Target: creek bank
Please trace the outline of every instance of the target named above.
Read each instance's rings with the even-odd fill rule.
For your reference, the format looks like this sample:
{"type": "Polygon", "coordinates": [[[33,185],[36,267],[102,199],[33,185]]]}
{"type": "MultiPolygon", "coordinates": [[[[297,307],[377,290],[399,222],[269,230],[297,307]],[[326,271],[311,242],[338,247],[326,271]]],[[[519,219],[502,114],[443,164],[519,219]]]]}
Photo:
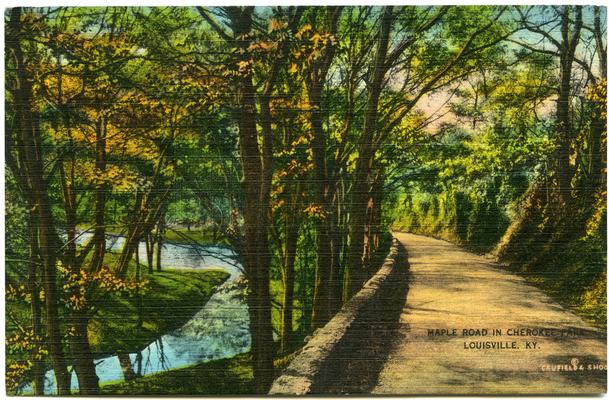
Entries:
{"type": "Polygon", "coordinates": [[[160,336],[179,328],[194,316],[207,302],[218,287],[228,279],[229,274],[222,270],[165,270],[148,275],[143,267],[142,278],[147,283],[141,295],[141,305],[138,313],[138,296],[134,294],[107,296],[99,301],[99,309],[89,324],[89,337],[94,356],[98,357],[115,353],[135,352],[144,348],[160,336]]]}

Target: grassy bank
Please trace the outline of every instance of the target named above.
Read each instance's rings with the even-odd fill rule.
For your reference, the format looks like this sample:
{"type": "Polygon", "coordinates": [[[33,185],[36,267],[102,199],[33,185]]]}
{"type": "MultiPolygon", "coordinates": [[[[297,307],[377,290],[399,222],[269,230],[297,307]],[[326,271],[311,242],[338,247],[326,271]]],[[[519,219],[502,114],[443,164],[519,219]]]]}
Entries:
{"type": "Polygon", "coordinates": [[[93,351],[97,354],[110,354],[116,352],[130,352],[140,349],[164,333],[177,329],[200,310],[213,293],[214,289],[228,278],[229,274],[221,270],[165,270],[149,274],[142,268],[142,278],[148,282],[141,294],[141,300],[137,294],[123,295],[109,295],[98,301],[99,310],[89,325],[89,335],[93,351]]]}
{"type": "Polygon", "coordinates": [[[559,252],[547,258],[536,263],[535,268],[530,268],[523,270],[517,262],[512,262],[512,268],[514,268],[530,282],[543,290],[558,302],[567,307],[591,324],[606,331],[607,323],[607,277],[606,273],[607,257],[606,248],[601,237],[589,237],[565,244],[559,252]]]}
{"type": "MultiPolygon", "coordinates": [[[[102,395],[127,395],[131,396],[144,395],[187,395],[191,396],[212,395],[216,396],[223,395],[246,395],[256,394],[254,384],[253,373],[250,353],[243,353],[230,358],[204,362],[192,366],[144,376],[130,382],[113,383],[102,386],[102,395]]],[[[291,361],[293,355],[275,359],[274,364],[276,373],[280,373],[282,369],[291,361]]]]}
{"type": "MultiPolygon", "coordinates": [[[[103,356],[120,352],[134,352],[141,349],[160,336],[180,327],[200,310],[210,298],[216,288],[228,278],[229,274],[222,270],[178,270],[166,269],[159,273],[148,274],[146,267],[141,266],[142,280],[148,281],[140,297],[136,293],[122,294],[112,293],[96,299],[93,305],[96,310],[88,326],[88,330],[91,347],[95,357],[103,356]],[[141,328],[139,321],[141,317],[141,328]]],[[[19,302],[8,302],[6,311],[16,320],[25,320],[28,310],[27,304],[19,302]]],[[[7,366],[12,362],[30,358],[28,354],[11,353],[7,355],[7,366]]],[[[118,255],[110,252],[106,256],[105,263],[110,266],[118,255]]],[[[10,320],[7,324],[7,331],[9,335],[17,329],[10,320]]],[[[129,265],[129,273],[133,279],[135,265],[129,265]]],[[[63,307],[59,312],[64,316],[68,311],[63,307]]],[[[29,382],[31,377],[26,375],[23,382],[29,382]]],[[[66,346],[66,355],[70,355],[66,346]]]]}
{"type": "Polygon", "coordinates": [[[230,358],[206,362],[192,366],[151,375],[139,378],[131,382],[126,382],[104,385],[102,389],[102,395],[116,395],[127,394],[131,396],[136,395],[201,395],[212,394],[216,395],[225,394],[237,395],[244,394],[250,394],[254,393],[253,374],[249,352],[230,358]]]}

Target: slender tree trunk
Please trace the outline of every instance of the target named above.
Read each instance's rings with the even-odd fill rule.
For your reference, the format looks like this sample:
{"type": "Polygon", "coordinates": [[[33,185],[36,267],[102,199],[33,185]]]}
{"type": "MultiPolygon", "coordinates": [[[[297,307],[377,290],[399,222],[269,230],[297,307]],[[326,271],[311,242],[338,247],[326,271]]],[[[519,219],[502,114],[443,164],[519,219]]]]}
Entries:
{"type": "MultiPolygon", "coordinates": [[[[143,325],[142,312],[142,295],[138,287],[136,290],[136,298],[137,318],[137,322],[136,329],[141,330],[143,325]]],[[[136,269],[136,282],[139,284],[141,280],[141,268],[139,250],[139,245],[135,247],[136,269]]]]}
{"type": "Polygon", "coordinates": [[[373,211],[371,227],[372,244],[374,253],[378,252],[380,244],[381,231],[382,217],[382,210],[384,177],[383,178],[382,173],[378,178],[376,189],[373,193],[374,197],[373,199],[373,203],[375,207],[373,211]]]}
{"type": "Polygon", "coordinates": [[[95,365],[88,338],[88,328],[89,315],[85,312],[81,312],[71,311],[70,319],[72,331],[69,340],[71,352],[78,381],[80,395],[99,395],[99,380],[96,372],[95,365]]]}
{"type": "Polygon", "coordinates": [[[156,243],[157,241],[156,254],[156,268],[157,272],[161,272],[162,264],[162,249],[163,245],[164,225],[164,216],[162,216],[157,225],[157,238],[156,243]]]}
{"type": "Polygon", "coordinates": [[[39,118],[33,106],[32,82],[28,74],[21,45],[21,8],[15,7],[10,11],[9,34],[7,45],[12,51],[14,57],[18,86],[15,92],[15,121],[22,144],[23,158],[25,162],[25,170],[20,172],[27,174],[38,219],[38,240],[43,270],[42,280],[45,293],[45,324],[48,348],[56,378],[58,395],[70,395],[70,378],[62,344],[62,338],[58,308],[58,298],[56,276],[56,268],[58,240],[50,207],[48,195],[48,186],[43,173],[43,160],[39,127],[39,118]]]}
{"type": "MultiPolygon", "coordinates": [[[[34,213],[30,211],[28,228],[29,232],[29,249],[28,280],[29,292],[31,296],[30,308],[32,329],[36,343],[34,353],[43,344],[39,342],[43,337],[41,320],[40,297],[40,293],[38,289],[38,285],[37,272],[40,259],[38,252],[38,248],[37,231],[34,213]]],[[[44,366],[43,361],[38,359],[37,355],[33,353],[31,359],[33,364],[32,368],[34,388],[34,395],[39,396],[44,395],[44,366]]]]}
{"type": "Polygon", "coordinates": [[[300,275],[299,294],[302,305],[302,315],[300,321],[300,331],[303,336],[311,331],[312,309],[312,305],[310,300],[309,289],[311,285],[309,281],[309,277],[311,265],[310,260],[309,253],[312,249],[313,245],[313,241],[310,236],[310,227],[305,227],[303,231],[303,257],[300,275]]]}
{"type": "Polygon", "coordinates": [[[122,352],[117,354],[117,355],[125,381],[132,381],[136,378],[136,374],[134,370],[128,353],[122,353],[122,352]]]}
{"type": "Polygon", "coordinates": [[[281,320],[281,333],[280,337],[281,351],[284,353],[291,349],[293,342],[293,316],[294,294],[295,272],[295,263],[297,247],[299,226],[298,222],[293,215],[298,211],[292,208],[287,212],[291,214],[286,217],[285,232],[286,230],[283,272],[283,296],[281,320]]]}
{"type": "Polygon", "coordinates": [[[321,207],[322,217],[317,219],[317,259],[315,279],[312,321],[312,328],[315,329],[326,324],[330,318],[331,300],[330,289],[332,250],[328,226],[328,218],[329,207],[327,207],[329,189],[327,180],[326,161],[325,151],[326,147],[325,133],[322,126],[321,103],[321,84],[309,88],[309,101],[313,109],[311,119],[313,134],[313,156],[315,172],[315,195],[316,203],[321,207]]]}
{"type": "Polygon", "coordinates": [[[145,234],[146,256],[147,256],[148,272],[149,274],[153,274],[154,270],[154,259],[153,261],[154,255],[154,242],[153,235],[151,231],[150,231],[145,234]]]}
{"type": "MultiPolygon", "coordinates": [[[[273,376],[273,365],[274,345],[272,333],[269,283],[270,253],[269,255],[267,224],[269,212],[268,193],[270,182],[265,182],[265,167],[270,170],[270,165],[263,165],[258,144],[258,135],[256,125],[256,93],[253,85],[251,71],[242,74],[237,90],[238,106],[238,118],[241,158],[243,171],[243,182],[245,203],[244,209],[245,240],[243,257],[245,264],[245,269],[249,284],[248,304],[250,323],[251,346],[256,393],[266,393],[272,382],[273,376]]],[[[251,32],[253,7],[237,7],[229,10],[232,28],[237,41],[237,45],[242,51],[241,62],[249,62],[247,50],[251,42],[248,36],[251,32]]],[[[269,141],[265,137],[264,146],[270,146],[269,141]]]]}
{"type": "MultiPolygon", "coordinates": [[[[322,217],[317,219],[317,259],[315,279],[312,321],[312,328],[315,329],[326,324],[331,317],[339,296],[333,291],[335,271],[338,265],[332,263],[337,259],[333,253],[336,247],[332,245],[331,226],[333,220],[331,203],[332,199],[331,187],[328,177],[328,171],[326,163],[326,133],[323,128],[323,112],[322,95],[328,72],[335,55],[335,47],[331,42],[326,45],[323,57],[311,66],[307,79],[308,100],[311,107],[311,125],[313,136],[312,147],[315,176],[315,200],[321,209],[322,217]]],[[[326,25],[330,34],[336,34],[339,18],[343,7],[328,7],[329,17],[326,25]]]]}
{"type": "MultiPolygon", "coordinates": [[[[105,232],[106,234],[105,219],[106,191],[109,187],[105,184],[100,184],[95,189],[95,227],[93,237],[95,245],[91,263],[91,270],[96,271],[100,269],[103,264],[106,249],[105,242],[105,232]]],[[[106,168],[106,124],[105,119],[102,115],[97,122],[96,133],[96,169],[103,174],[106,168]]]]}
{"type": "Polygon", "coordinates": [[[134,220],[130,223],[122,250],[116,268],[116,275],[120,278],[125,278],[129,262],[139,246],[139,242],[141,239],[143,233],[142,220],[141,210],[142,206],[143,196],[141,192],[137,191],[135,194],[134,212],[135,212],[134,220]]]}
{"type": "Polygon", "coordinates": [[[365,110],[363,131],[358,144],[359,154],[353,179],[351,198],[351,225],[350,243],[348,255],[344,298],[349,298],[361,288],[368,273],[364,257],[364,246],[366,223],[366,212],[368,205],[370,187],[369,183],[370,175],[373,167],[375,150],[374,146],[378,115],[378,104],[385,77],[387,71],[386,58],[393,19],[391,7],[384,7],[382,14],[372,77],[368,90],[368,95],[365,110]]]}
{"type": "MultiPolygon", "coordinates": [[[[382,187],[383,183],[381,170],[379,171],[374,181],[368,201],[367,215],[368,221],[365,238],[365,252],[366,264],[370,266],[378,248],[380,233],[381,203],[382,199],[382,187]]],[[[369,271],[367,278],[369,278],[374,271],[369,271]]]]}
{"type": "MultiPolygon", "coordinates": [[[[606,105],[606,97],[604,101],[593,101],[592,106],[591,139],[589,160],[590,158],[589,174],[591,178],[591,185],[597,190],[606,187],[606,173],[604,173],[607,164],[606,155],[606,134],[607,130],[606,105]]],[[[596,47],[599,54],[599,63],[600,81],[596,85],[605,85],[605,93],[606,95],[607,75],[607,58],[606,35],[603,35],[603,30],[601,22],[601,7],[594,6],[594,32],[596,47]]],[[[592,192],[588,197],[593,197],[592,192]]]]}
{"type": "Polygon", "coordinates": [[[138,351],[136,357],[137,373],[136,371],[137,376],[143,376],[143,358],[142,351],[138,351]]]}
{"type": "Polygon", "coordinates": [[[340,258],[342,249],[342,243],[341,233],[338,222],[340,206],[338,196],[336,184],[331,183],[330,187],[332,190],[331,212],[327,214],[331,251],[330,249],[331,258],[330,262],[331,268],[329,280],[329,293],[330,297],[329,306],[329,313],[331,317],[337,313],[341,306],[342,285],[341,278],[341,262],[340,258]]]}
{"type": "Polygon", "coordinates": [[[560,78],[559,90],[556,109],[556,120],[555,138],[556,148],[555,152],[557,189],[562,205],[558,205],[556,211],[559,215],[564,204],[570,200],[571,194],[571,182],[574,171],[570,164],[571,152],[571,143],[573,139],[572,126],[570,107],[572,70],[576,48],[579,40],[582,24],[582,13],[581,6],[576,6],[575,23],[571,21],[570,12],[571,6],[564,6],[561,18],[561,26],[562,46],[559,50],[560,78]]]}

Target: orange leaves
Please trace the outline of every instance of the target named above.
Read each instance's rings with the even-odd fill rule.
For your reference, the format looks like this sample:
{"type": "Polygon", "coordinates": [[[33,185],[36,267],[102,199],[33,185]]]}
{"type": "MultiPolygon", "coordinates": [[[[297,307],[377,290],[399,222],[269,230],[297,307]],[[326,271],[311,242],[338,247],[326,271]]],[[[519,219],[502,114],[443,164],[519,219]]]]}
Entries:
{"type": "Polygon", "coordinates": [[[6,372],[6,385],[9,390],[16,390],[22,383],[26,375],[33,365],[33,363],[29,360],[24,361],[14,361],[7,365],[6,372]]]}
{"type": "Polygon", "coordinates": [[[288,23],[284,20],[276,19],[277,18],[272,18],[269,22],[269,32],[273,32],[279,30],[283,30],[287,28],[288,27],[288,23]]]}
{"type": "Polygon", "coordinates": [[[16,286],[8,283],[5,293],[5,297],[7,301],[15,301],[19,300],[24,301],[28,303],[31,301],[31,295],[25,286],[26,285],[22,285],[16,286]]]}
{"type": "Polygon", "coordinates": [[[267,51],[276,50],[277,48],[277,42],[273,42],[262,41],[258,42],[254,42],[248,47],[248,51],[253,52],[263,52],[267,51]]]}
{"type": "Polygon", "coordinates": [[[95,166],[94,161],[85,161],[83,160],[75,166],[76,170],[78,176],[83,178],[90,183],[97,187],[105,185],[117,190],[127,190],[133,187],[137,181],[137,174],[126,165],[118,165],[110,164],[106,166],[105,170],[101,170],[95,166]]]}
{"type": "Polygon", "coordinates": [[[304,24],[294,36],[296,40],[291,52],[291,56],[293,60],[288,71],[294,75],[300,67],[306,68],[312,63],[322,56],[325,49],[329,46],[337,46],[337,41],[336,37],[328,33],[314,31],[310,24],[304,24]]]}
{"type": "Polygon", "coordinates": [[[72,310],[79,311],[85,310],[89,305],[91,288],[100,289],[107,293],[130,293],[136,290],[144,289],[147,285],[147,281],[138,282],[119,278],[104,266],[98,271],[91,273],[81,268],[78,272],[68,271],[64,268],[59,270],[65,274],[65,283],[63,287],[67,297],[67,304],[72,310]]]}
{"type": "Polygon", "coordinates": [[[312,31],[312,27],[311,24],[307,24],[309,23],[305,24],[304,24],[295,35],[296,38],[298,39],[302,39],[303,37],[303,35],[305,35],[312,31]]]}
{"type": "Polygon", "coordinates": [[[310,204],[304,209],[304,213],[310,217],[317,218],[323,220],[326,216],[321,205],[315,204],[310,204]]]}
{"type": "Polygon", "coordinates": [[[587,88],[585,95],[587,100],[594,104],[600,114],[601,118],[607,119],[607,79],[602,79],[597,85],[591,86],[587,88]]]}
{"type": "Polygon", "coordinates": [[[237,66],[239,74],[245,75],[251,73],[251,71],[253,67],[253,60],[247,60],[245,61],[241,61],[237,62],[237,66]]]}
{"type": "Polygon", "coordinates": [[[33,365],[33,361],[41,361],[48,353],[46,349],[42,346],[42,338],[34,334],[33,330],[28,328],[22,328],[17,332],[6,337],[6,345],[7,353],[11,354],[28,352],[28,360],[18,360],[10,362],[7,366],[6,373],[6,385],[11,390],[17,389],[27,377],[28,373],[33,365]]]}

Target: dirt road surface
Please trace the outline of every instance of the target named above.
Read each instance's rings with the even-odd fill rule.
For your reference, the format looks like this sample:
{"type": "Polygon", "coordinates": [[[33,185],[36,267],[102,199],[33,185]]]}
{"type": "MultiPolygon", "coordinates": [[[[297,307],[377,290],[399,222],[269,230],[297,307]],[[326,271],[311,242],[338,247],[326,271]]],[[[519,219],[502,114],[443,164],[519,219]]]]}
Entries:
{"type": "Polygon", "coordinates": [[[447,242],[417,235],[398,233],[397,237],[406,246],[410,268],[409,288],[397,333],[389,346],[388,354],[372,393],[383,394],[583,394],[606,392],[606,333],[594,328],[518,276],[484,257],[473,254],[447,242]]]}

